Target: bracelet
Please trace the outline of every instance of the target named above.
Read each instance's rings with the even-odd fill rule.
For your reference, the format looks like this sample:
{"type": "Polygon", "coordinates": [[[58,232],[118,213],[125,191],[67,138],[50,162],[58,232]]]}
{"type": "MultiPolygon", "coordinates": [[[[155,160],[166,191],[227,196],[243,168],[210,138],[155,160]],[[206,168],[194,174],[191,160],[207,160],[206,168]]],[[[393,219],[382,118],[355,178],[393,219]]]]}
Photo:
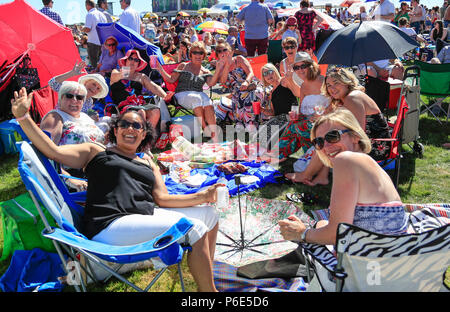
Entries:
{"type": "Polygon", "coordinates": [[[301,234],[300,241],[300,242],[304,242],[305,244],[306,240],[306,235],[309,230],[309,228],[308,228],[301,234]]]}
{"type": "Polygon", "coordinates": [[[16,121],[21,121],[25,119],[30,116],[28,112],[22,116],[18,118],[16,118],[16,121]]]}

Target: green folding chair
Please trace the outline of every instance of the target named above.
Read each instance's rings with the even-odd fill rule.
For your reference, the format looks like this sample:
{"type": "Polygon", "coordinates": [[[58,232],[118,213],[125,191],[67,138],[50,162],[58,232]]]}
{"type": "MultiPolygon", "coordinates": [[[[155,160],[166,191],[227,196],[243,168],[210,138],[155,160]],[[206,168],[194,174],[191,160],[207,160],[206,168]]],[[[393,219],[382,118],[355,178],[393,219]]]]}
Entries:
{"type": "Polygon", "coordinates": [[[427,111],[433,115],[441,125],[442,123],[436,115],[434,108],[438,107],[440,111],[446,114],[447,123],[450,116],[450,105],[446,112],[442,106],[443,102],[450,98],[450,64],[431,64],[415,60],[414,64],[420,68],[420,94],[436,100],[432,105],[426,105],[421,99],[421,114],[427,111]]]}
{"type": "Polygon", "coordinates": [[[269,62],[275,65],[276,64],[280,63],[283,58],[282,55],[283,51],[282,50],[282,40],[269,40],[268,53],[268,62],[269,62]]]}

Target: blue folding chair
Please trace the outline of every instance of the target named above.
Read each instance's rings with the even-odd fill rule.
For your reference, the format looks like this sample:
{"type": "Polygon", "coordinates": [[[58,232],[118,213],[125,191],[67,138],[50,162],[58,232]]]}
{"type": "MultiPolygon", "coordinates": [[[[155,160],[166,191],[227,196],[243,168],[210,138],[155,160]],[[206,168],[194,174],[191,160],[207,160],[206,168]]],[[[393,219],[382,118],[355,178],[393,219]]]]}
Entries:
{"type": "MultiPolygon", "coordinates": [[[[61,259],[67,274],[69,274],[64,254],[61,248],[71,257],[74,262],[78,262],[75,252],[77,252],[84,256],[91,263],[100,267],[116,278],[138,291],[148,291],[165,271],[170,266],[177,263],[182,291],[185,291],[181,267],[181,262],[185,251],[190,250],[190,246],[180,243],[193,226],[192,222],[185,218],[181,218],[178,222],[164,233],[149,241],[139,244],[127,246],[117,246],[97,242],[88,239],[78,231],[83,210],[82,206],[76,204],[70,197],[65,187],[56,187],[57,181],[62,183],[59,177],[54,179],[56,171],[52,172],[52,166],[46,168],[41,161],[48,160],[27,142],[16,143],[20,154],[18,169],[22,179],[33,200],[45,226],[42,235],[52,240],[61,259]],[[118,273],[120,267],[114,270],[102,261],[124,264],[140,262],[149,259],[156,259],[158,263],[163,263],[163,267],[145,289],[140,288],[118,273]],[[38,200],[47,209],[55,220],[58,228],[51,228],[41,209],[38,200]]],[[[76,283],[72,283],[78,292],[80,284],[85,292],[86,288],[83,278],[75,279],[76,283]]],[[[84,266],[79,265],[93,280],[97,280],[84,266]]]]}

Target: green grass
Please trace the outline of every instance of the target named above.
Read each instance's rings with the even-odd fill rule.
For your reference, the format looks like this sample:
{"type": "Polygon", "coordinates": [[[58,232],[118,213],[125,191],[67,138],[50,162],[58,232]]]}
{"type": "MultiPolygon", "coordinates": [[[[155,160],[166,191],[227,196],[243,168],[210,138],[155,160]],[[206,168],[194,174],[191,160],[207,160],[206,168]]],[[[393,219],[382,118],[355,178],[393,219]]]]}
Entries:
{"type": "MultiPolygon", "coordinates": [[[[450,202],[450,191],[448,185],[450,173],[450,150],[442,149],[442,144],[450,141],[450,129],[449,124],[440,125],[437,121],[423,114],[420,120],[420,127],[419,132],[421,137],[420,141],[425,147],[423,158],[419,158],[404,144],[404,157],[401,162],[401,172],[398,190],[404,203],[425,203],[450,202]]],[[[18,155],[5,155],[0,157],[0,202],[13,198],[26,191],[22,183],[17,170],[18,155]]],[[[273,199],[284,199],[287,192],[309,192],[327,201],[329,200],[331,185],[310,187],[300,184],[290,186],[279,184],[270,184],[263,188],[250,193],[250,195],[273,199]]],[[[175,267],[171,268],[151,290],[165,292],[180,291],[180,284],[175,267]]],[[[116,280],[112,279],[104,285],[89,285],[88,290],[95,292],[112,292],[133,291],[116,280]]],[[[127,275],[141,287],[156,274],[153,269],[145,269],[135,271],[127,275]]],[[[187,267],[185,258],[182,266],[187,291],[196,291],[196,286],[187,267]]],[[[282,163],[279,169],[282,172],[291,172],[296,155],[292,155],[286,162],[282,163]]],[[[10,259],[0,262],[0,276],[4,273],[9,265],[10,259]]],[[[307,212],[313,209],[321,209],[325,207],[313,206],[303,207],[299,206],[307,212]]],[[[0,222],[0,238],[1,252],[3,247],[3,233],[0,222]]],[[[72,287],[66,287],[64,291],[73,291],[72,287]]]]}

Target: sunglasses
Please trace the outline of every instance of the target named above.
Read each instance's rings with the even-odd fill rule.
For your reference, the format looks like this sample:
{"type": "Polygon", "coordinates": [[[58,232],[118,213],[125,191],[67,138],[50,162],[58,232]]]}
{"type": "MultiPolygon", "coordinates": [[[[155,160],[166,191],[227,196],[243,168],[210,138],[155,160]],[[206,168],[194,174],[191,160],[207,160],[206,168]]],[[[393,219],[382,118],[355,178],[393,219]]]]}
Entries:
{"type": "Polygon", "coordinates": [[[116,44],[114,43],[110,44],[106,44],[106,46],[113,47],[111,46],[116,46],[116,44]]]}
{"type": "Polygon", "coordinates": [[[304,63],[304,64],[299,65],[295,65],[293,66],[293,70],[296,71],[300,69],[305,69],[310,66],[309,65],[309,64],[304,63]]]}
{"type": "Polygon", "coordinates": [[[128,60],[136,62],[140,62],[140,59],[139,58],[135,58],[130,56],[129,58],[128,56],[128,60]]]}
{"type": "Polygon", "coordinates": [[[139,130],[144,129],[144,127],[141,123],[137,122],[129,122],[125,120],[120,120],[117,122],[117,126],[123,129],[127,129],[131,126],[134,130],[139,130]]]}
{"type": "Polygon", "coordinates": [[[332,144],[337,143],[341,140],[341,135],[345,133],[352,131],[348,129],[345,130],[332,130],[327,133],[326,133],[324,137],[318,137],[312,140],[313,145],[314,145],[317,150],[321,150],[324,147],[325,141],[332,144]]]}
{"type": "Polygon", "coordinates": [[[265,71],[261,74],[265,77],[273,73],[274,73],[274,71],[270,69],[265,71]]]}
{"type": "Polygon", "coordinates": [[[80,101],[85,99],[85,96],[83,95],[75,95],[70,93],[67,93],[63,95],[68,99],[73,99],[75,96],[76,100],[79,100],[80,101]]]}
{"type": "Polygon", "coordinates": [[[226,49],[219,49],[215,51],[218,53],[218,54],[224,52],[228,51],[228,49],[224,48],[226,49]]]}
{"type": "Polygon", "coordinates": [[[192,51],[191,53],[194,55],[204,55],[204,52],[200,51],[192,51]]]}
{"type": "Polygon", "coordinates": [[[296,49],[298,48],[294,45],[291,45],[283,47],[285,50],[296,49]]]}

